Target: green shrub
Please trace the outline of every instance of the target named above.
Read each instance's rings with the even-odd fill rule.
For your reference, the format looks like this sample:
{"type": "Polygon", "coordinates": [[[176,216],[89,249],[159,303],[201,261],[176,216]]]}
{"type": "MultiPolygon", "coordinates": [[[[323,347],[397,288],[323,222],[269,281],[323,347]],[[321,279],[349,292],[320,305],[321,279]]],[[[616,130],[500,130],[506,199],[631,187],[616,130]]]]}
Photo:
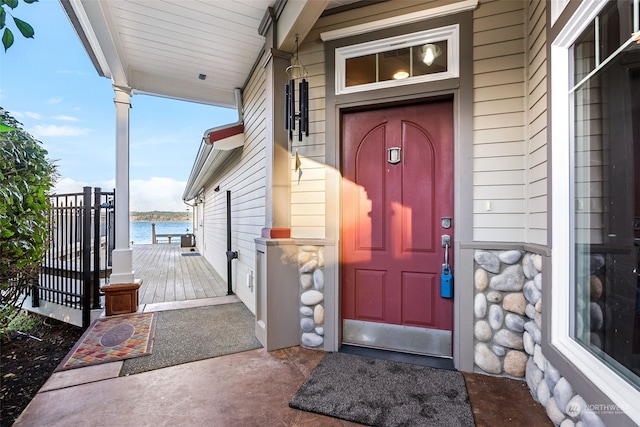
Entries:
{"type": "Polygon", "coordinates": [[[39,315],[29,313],[25,311],[23,311],[18,314],[12,318],[8,325],[8,330],[13,331],[18,331],[27,332],[37,326],[42,325],[42,317],[39,315]]]}
{"type": "Polygon", "coordinates": [[[0,318],[0,326],[17,313],[22,293],[30,286],[37,282],[39,266],[47,246],[49,222],[49,205],[48,194],[56,175],[56,166],[46,158],[47,153],[40,142],[22,129],[22,125],[18,122],[4,109],[0,107],[0,123],[5,126],[0,133],[0,208],[0,308],[10,315],[0,318]]]}

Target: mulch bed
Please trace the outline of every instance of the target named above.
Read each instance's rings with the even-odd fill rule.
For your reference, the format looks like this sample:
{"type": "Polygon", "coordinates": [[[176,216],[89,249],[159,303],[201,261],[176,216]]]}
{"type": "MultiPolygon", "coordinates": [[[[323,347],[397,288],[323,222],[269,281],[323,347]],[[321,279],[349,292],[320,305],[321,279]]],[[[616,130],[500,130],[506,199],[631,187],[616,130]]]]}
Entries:
{"type": "Polygon", "coordinates": [[[0,413],[0,426],[10,426],[25,408],[77,341],[81,337],[83,330],[76,326],[50,319],[46,319],[44,324],[39,325],[28,331],[28,334],[41,339],[42,341],[14,332],[7,338],[3,338],[1,343],[0,372],[1,381],[0,392],[0,399],[2,406],[0,413]]]}

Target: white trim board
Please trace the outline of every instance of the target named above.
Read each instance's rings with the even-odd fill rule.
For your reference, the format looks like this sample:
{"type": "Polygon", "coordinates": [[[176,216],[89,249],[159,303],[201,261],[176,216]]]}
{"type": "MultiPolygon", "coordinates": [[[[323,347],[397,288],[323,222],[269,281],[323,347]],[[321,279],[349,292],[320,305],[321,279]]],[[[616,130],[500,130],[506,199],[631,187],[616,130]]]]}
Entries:
{"type": "Polygon", "coordinates": [[[478,5],[478,0],[465,0],[457,3],[433,8],[411,13],[361,24],[339,29],[327,31],[320,34],[320,37],[323,42],[349,37],[396,26],[409,24],[427,19],[431,19],[450,15],[476,9],[478,5]]]}

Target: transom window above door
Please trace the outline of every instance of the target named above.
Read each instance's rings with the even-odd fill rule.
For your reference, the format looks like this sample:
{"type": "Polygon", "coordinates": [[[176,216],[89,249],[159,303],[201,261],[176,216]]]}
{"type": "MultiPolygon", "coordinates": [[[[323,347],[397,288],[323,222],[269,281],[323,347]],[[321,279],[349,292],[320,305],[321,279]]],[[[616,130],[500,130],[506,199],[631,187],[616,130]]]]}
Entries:
{"type": "Polygon", "coordinates": [[[448,26],[339,48],[335,49],[336,85],[336,94],[344,94],[452,78],[459,77],[458,59],[459,45],[458,41],[459,25],[448,26]]]}

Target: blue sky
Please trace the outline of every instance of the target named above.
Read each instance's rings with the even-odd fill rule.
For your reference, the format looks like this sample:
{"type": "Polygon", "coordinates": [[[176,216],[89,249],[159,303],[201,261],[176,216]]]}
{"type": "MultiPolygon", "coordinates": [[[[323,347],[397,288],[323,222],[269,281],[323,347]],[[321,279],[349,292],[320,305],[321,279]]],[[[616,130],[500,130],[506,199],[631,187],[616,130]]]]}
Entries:
{"type": "MultiPolygon", "coordinates": [[[[115,172],[115,118],[114,95],[110,79],[99,76],[57,0],[42,0],[32,4],[21,3],[12,13],[35,28],[35,39],[24,39],[16,29],[11,18],[7,16],[7,23],[15,35],[15,44],[4,53],[0,47],[0,105],[22,123],[25,130],[41,141],[58,165],[61,178],[56,188],[59,193],[80,191],[84,185],[113,189],[115,172]]],[[[135,95],[131,98],[130,125],[130,150],[131,210],[167,210],[182,211],[186,209],[181,198],[204,131],[210,128],[235,121],[238,115],[233,110],[145,95],[135,95]]]]}

